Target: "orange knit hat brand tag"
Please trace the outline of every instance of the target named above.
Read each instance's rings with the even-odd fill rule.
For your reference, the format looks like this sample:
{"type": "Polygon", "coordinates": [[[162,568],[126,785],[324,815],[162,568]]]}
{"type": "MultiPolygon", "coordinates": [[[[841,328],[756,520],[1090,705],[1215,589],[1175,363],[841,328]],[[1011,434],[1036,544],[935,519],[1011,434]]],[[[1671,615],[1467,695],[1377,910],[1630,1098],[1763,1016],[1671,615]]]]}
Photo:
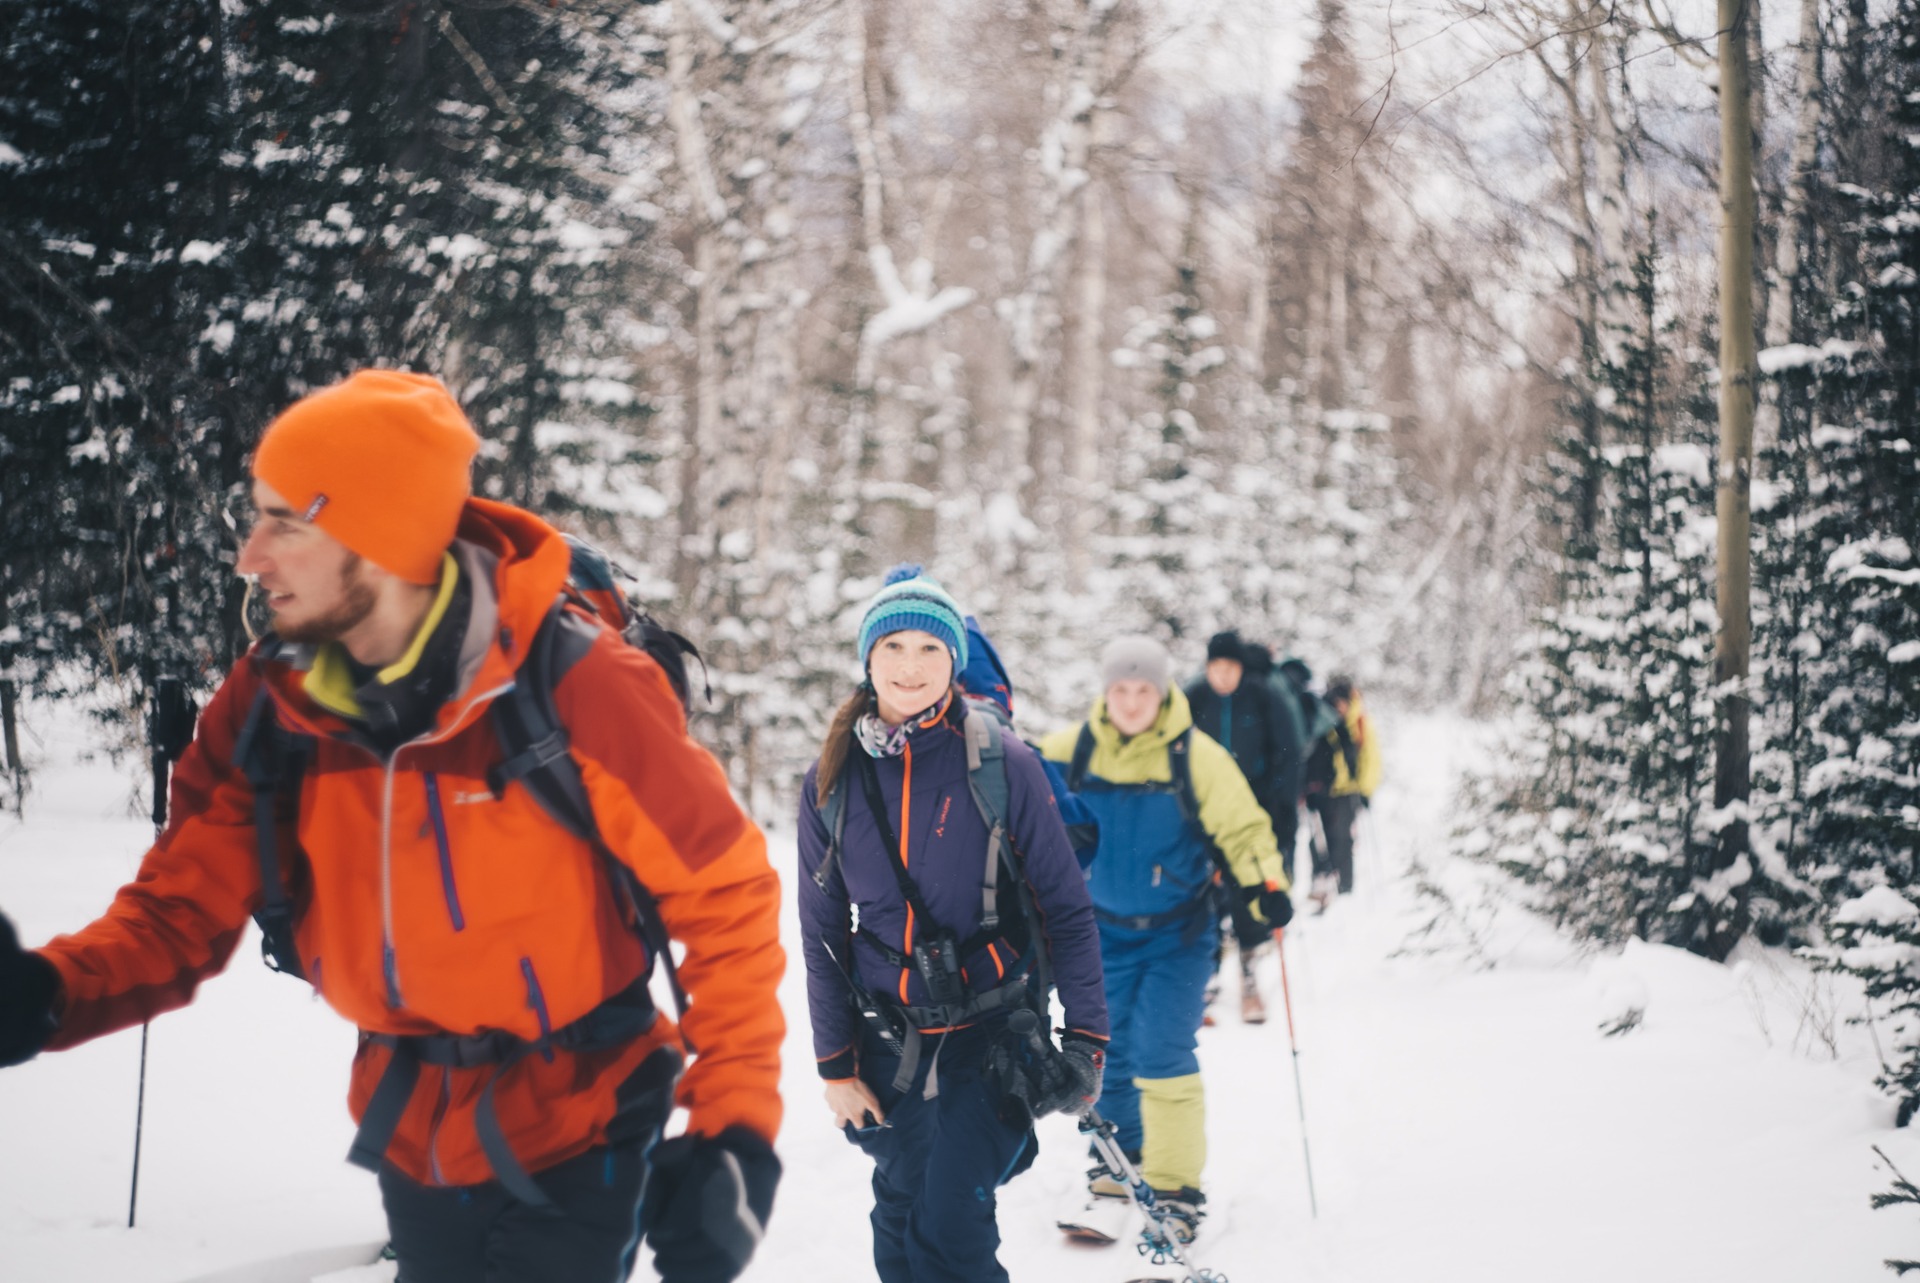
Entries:
{"type": "Polygon", "coordinates": [[[411,583],[437,583],[444,552],[451,546],[470,488],[469,469],[480,442],[460,406],[440,380],[424,375],[392,370],[365,370],[294,403],[269,426],[254,456],[252,473],[325,533],[370,562],[411,583]]]}

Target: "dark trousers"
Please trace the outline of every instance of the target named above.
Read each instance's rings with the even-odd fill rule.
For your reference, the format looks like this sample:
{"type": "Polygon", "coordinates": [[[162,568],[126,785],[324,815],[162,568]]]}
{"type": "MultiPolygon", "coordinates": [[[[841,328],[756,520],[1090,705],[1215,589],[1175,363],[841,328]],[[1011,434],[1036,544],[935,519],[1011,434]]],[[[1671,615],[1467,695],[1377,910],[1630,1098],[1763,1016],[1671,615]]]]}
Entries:
{"type": "Polygon", "coordinates": [[[647,1157],[670,1111],[680,1058],[664,1049],[646,1060],[620,1089],[618,1112],[608,1127],[609,1143],[532,1175],[552,1206],[540,1209],[521,1202],[496,1181],[470,1186],[431,1186],[417,1182],[386,1163],[379,1172],[379,1183],[399,1268],[396,1283],[623,1283],[633,1271],[640,1239],[638,1213],[647,1178],[647,1157]]]}
{"type": "Polygon", "coordinates": [[[518,1201],[495,1181],[475,1186],[434,1187],[420,1184],[386,1165],[378,1176],[399,1268],[397,1283],[623,1283],[633,1270],[639,1238],[637,1215],[647,1167],[641,1143],[596,1148],[534,1176],[554,1207],[536,1209],[518,1201]]]}
{"type": "Polygon", "coordinates": [[[881,1283],[1007,1283],[1008,1275],[997,1259],[996,1189],[1032,1163],[1036,1144],[1028,1126],[1005,1123],[997,1116],[993,1092],[982,1076],[988,1043],[979,1029],[952,1034],[939,1054],[938,1094],[927,1100],[922,1093],[939,1035],[926,1038],[921,1068],[904,1094],[891,1088],[900,1061],[869,1040],[862,1057],[862,1077],[878,1096],[886,1125],[846,1130],[850,1140],[874,1159],[873,1259],[881,1283]]]}
{"type": "Polygon", "coordinates": [[[1299,819],[1298,805],[1294,799],[1262,799],[1262,805],[1269,815],[1289,883],[1293,883],[1295,866],[1294,855],[1299,819]]]}
{"type": "Polygon", "coordinates": [[[1316,867],[1316,872],[1329,872],[1337,875],[1339,893],[1349,893],[1353,889],[1355,832],[1362,799],[1357,795],[1324,796],[1320,801],[1319,808],[1327,844],[1324,868],[1316,867]]]}

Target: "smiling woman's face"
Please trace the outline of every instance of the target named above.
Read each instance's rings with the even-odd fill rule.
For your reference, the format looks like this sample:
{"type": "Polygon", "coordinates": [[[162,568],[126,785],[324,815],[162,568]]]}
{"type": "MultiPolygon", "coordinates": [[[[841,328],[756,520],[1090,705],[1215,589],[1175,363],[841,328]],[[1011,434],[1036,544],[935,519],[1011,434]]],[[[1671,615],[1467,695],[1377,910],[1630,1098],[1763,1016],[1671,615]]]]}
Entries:
{"type": "Polygon", "coordinates": [[[952,682],[953,658],[945,643],[930,633],[909,629],[883,635],[869,654],[868,668],[881,718],[890,725],[898,725],[934,706],[947,692],[952,682]]]}

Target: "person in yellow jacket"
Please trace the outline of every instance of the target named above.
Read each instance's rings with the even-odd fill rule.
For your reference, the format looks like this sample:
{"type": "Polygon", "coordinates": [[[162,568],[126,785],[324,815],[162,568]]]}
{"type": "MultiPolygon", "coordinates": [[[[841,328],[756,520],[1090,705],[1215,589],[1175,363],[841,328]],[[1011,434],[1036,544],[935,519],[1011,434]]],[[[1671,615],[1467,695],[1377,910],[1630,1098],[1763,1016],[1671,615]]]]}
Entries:
{"type": "Polygon", "coordinates": [[[1350,677],[1336,676],[1329,681],[1324,698],[1340,719],[1324,736],[1324,751],[1331,758],[1332,779],[1326,793],[1316,801],[1326,838],[1327,867],[1315,879],[1314,899],[1323,907],[1334,891],[1345,895],[1353,889],[1355,831],[1360,810],[1368,805],[1380,782],[1383,770],[1377,737],[1363,707],[1360,696],[1350,677]]]}
{"type": "MultiPolygon", "coordinates": [[[[1097,1106],[1162,1202],[1184,1222],[1189,1236],[1203,1214],[1202,1174],[1206,1155],[1204,1097],[1196,1049],[1213,957],[1217,878],[1235,902],[1237,928],[1257,940],[1286,923],[1292,915],[1287,879],[1269,818],[1226,748],[1194,728],[1186,696],[1172,681],[1167,649],[1149,637],[1123,637],[1102,652],[1103,692],[1084,723],[1057,731],[1040,742],[1042,755],[1067,765],[1068,784],[1099,818],[1100,842],[1089,872],[1089,889],[1098,923],[1111,1031],[1105,1086],[1097,1106]]],[[[1123,1188],[1096,1183],[1093,1193],[1126,1197],[1123,1188]]]]}

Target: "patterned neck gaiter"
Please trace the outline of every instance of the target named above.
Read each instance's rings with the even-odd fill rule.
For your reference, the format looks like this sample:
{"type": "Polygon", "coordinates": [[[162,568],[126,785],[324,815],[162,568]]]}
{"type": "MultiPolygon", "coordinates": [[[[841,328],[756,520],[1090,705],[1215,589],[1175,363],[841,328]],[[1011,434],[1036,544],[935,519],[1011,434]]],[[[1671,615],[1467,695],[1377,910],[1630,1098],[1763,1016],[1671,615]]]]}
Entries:
{"type": "Polygon", "coordinates": [[[860,717],[854,726],[854,734],[862,749],[875,759],[900,756],[915,725],[911,720],[896,726],[889,726],[877,713],[869,712],[860,717]]]}

